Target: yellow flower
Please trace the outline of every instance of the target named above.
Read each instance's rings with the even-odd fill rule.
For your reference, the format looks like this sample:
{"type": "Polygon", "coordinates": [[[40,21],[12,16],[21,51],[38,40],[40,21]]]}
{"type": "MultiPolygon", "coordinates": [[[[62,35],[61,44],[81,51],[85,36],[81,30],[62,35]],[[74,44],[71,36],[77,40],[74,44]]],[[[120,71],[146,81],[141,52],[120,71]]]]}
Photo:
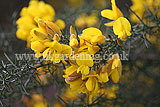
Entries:
{"type": "Polygon", "coordinates": [[[80,94],[81,92],[84,93],[88,94],[89,92],[89,95],[92,99],[92,97],[97,95],[98,93],[98,82],[100,78],[99,79],[98,73],[97,75],[95,71],[91,71],[91,73],[83,78],[82,77],[80,73],[74,72],[73,72],[70,67],[68,70],[68,67],[65,71],[65,74],[67,74],[62,77],[64,77],[67,84],[70,84],[70,88],[74,91],[78,91],[80,94]],[[68,71],[69,69],[70,71],[70,72],[68,71]]]}
{"type": "Polygon", "coordinates": [[[108,74],[111,78],[114,83],[120,82],[119,81],[121,76],[122,70],[122,65],[118,55],[116,54],[112,55],[112,59],[111,57],[107,62],[106,67],[107,65],[107,70],[108,74]]]}
{"type": "Polygon", "coordinates": [[[81,39],[82,39],[90,43],[95,45],[98,44],[103,44],[105,41],[105,36],[103,36],[101,31],[98,29],[93,27],[89,27],[91,28],[88,28],[82,31],[81,39]]]}
{"type": "MultiPolygon", "coordinates": [[[[117,20],[119,17],[123,17],[123,15],[119,8],[116,6],[115,0],[111,0],[112,6],[112,10],[106,9],[102,11],[101,10],[101,14],[102,16],[111,20],[117,20]]],[[[107,26],[113,26],[114,21],[110,22],[105,24],[107,26]]]]}
{"type": "Polygon", "coordinates": [[[87,80],[85,84],[88,91],[91,92],[93,93],[91,94],[97,94],[98,88],[98,80],[99,78],[98,73],[97,75],[95,71],[91,71],[91,72],[87,77],[86,75],[87,80]]]}
{"type": "Polygon", "coordinates": [[[86,85],[85,87],[85,83],[84,79],[85,81],[87,77],[88,79],[88,74],[90,73],[89,69],[91,68],[89,67],[92,67],[94,63],[93,64],[93,60],[92,58],[89,54],[82,52],[84,53],[80,53],[79,55],[72,56],[75,58],[73,59],[69,59],[69,61],[71,65],[72,66],[67,67],[64,72],[65,72],[65,75],[63,76],[66,80],[66,83],[70,84],[70,88],[74,91],[76,91],[77,90],[80,94],[80,92],[85,93],[87,92],[86,85]]]}
{"type": "Polygon", "coordinates": [[[53,61],[55,63],[59,63],[62,58],[63,60],[63,54],[66,55],[71,55],[72,53],[72,48],[69,46],[64,44],[60,44],[58,41],[60,40],[60,37],[59,37],[61,34],[60,28],[55,24],[49,21],[45,21],[42,19],[36,19],[38,18],[34,19],[37,20],[38,26],[38,28],[33,29],[31,32],[32,38],[31,45],[31,49],[35,51],[36,54],[35,55],[36,57],[40,57],[42,56],[47,59],[53,61]]]}
{"type": "Polygon", "coordinates": [[[77,35],[75,30],[72,25],[71,27],[70,25],[70,40],[69,44],[72,48],[76,48],[74,47],[78,46],[78,41],[76,37],[76,35],[77,35]]]}
{"type": "Polygon", "coordinates": [[[27,47],[30,47],[30,43],[31,37],[30,33],[31,29],[36,28],[37,26],[34,20],[34,17],[37,16],[43,18],[43,19],[53,21],[55,16],[55,12],[53,8],[48,4],[46,4],[42,1],[35,0],[31,0],[28,7],[24,7],[21,12],[20,15],[21,17],[17,20],[16,24],[17,22],[17,27],[18,29],[16,33],[17,37],[17,38],[27,41],[27,47]]]}
{"type": "Polygon", "coordinates": [[[65,27],[65,22],[63,20],[59,19],[57,19],[55,23],[60,29],[64,29],[65,27]]]}
{"type": "Polygon", "coordinates": [[[64,75],[63,77],[65,78],[65,82],[71,86],[69,87],[73,90],[71,91],[76,91],[80,93],[82,92],[83,93],[87,93],[87,89],[86,88],[85,83],[82,79],[80,74],[78,74],[75,72],[70,75],[64,75]]]}
{"type": "Polygon", "coordinates": [[[103,36],[101,31],[98,29],[93,27],[89,27],[91,28],[88,28],[82,31],[82,33],[80,37],[79,35],[80,43],[80,49],[79,47],[78,52],[87,52],[89,54],[95,54],[99,49],[99,47],[95,45],[98,44],[103,44],[105,41],[105,36],[103,36]]]}
{"type": "Polygon", "coordinates": [[[88,42],[83,40],[83,39],[82,40],[80,36],[79,35],[80,41],[80,49],[79,47],[78,52],[87,52],[88,54],[92,54],[92,55],[96,53],[99,49],[99,46],[93,45],[89,43],[88,42]],[[83,41],[83,44],[82,42],[83,41]]]}
{"type": "Polygon", "coordinates": [[[87,79],[85,84],[87,91],[88,89],[89,95],[89,102],[91,105],[92,101],[92,98],[97,96],[98,92],[98,82],[100,79],[99,75],[98,74],[97,75],[95,71],[91,71],[91,73],[87,76],[85,76],[87,77],[83,79],[87,79]]]}
{"type": "Polygon", "coordinates": [[[130,30],[131,32],[131,26],[129,22],[126,18],[122,17],[118,18],[114,23],[113,26],[113,30],[116,36],[117,34],[119,39],[120,38],[125,41],[127,40],[127,35],[130,36],[131,35],[130,30]]]}
{"type": "Polygon", "coordinates": [[[80,70],[82,74],[82,77],[83,79],[83,76],[87,75],[88,73],[89,75],[89,67],[92,67],[94,64],[92,57],[90,55],[83,52],[79,54],[76,58],[76,62],[79,67],[77,70],[77,72],[78,74],[80,70]]]}
{"type": "Polygon", "coordinates": [[[89,68],[93,66],[94,64],[93,60],[91,56],[91,55],[88,54],[84,52],[81,53],[74,56],[74,59],[71,59],[69,56],[69,59],[71,66],[66,69],[65,72],[67,75],[70,75],[75,72],[79,73],[79,71],[82,75],[82,80],[88,73],[89,75],[89,68]]]}
{"type": "Polygon", "coordinates": [[[116,36],[117,34],[119,39],[120,38],[125,41],[127,40],[127,35],[129,36],[131,35],[130,30],[131,30],[131,26],[129,22],[126,18],[124,18],[122,13],[116,5],[115,0],[111,0],[112,4],[112,10],[108,10],[108,9],[101,11],[101,15],[106,18],[113,20],[115,20],[105,24],[107,26],[113,26],[113,30],[116,36]]]}
{"type": "Polygon", "coordinates": [[[70,40],[69,45],[73,48],[77,46],[78,46],[78,41],[75,35],[71,35],[70,38],[70,40]]]}

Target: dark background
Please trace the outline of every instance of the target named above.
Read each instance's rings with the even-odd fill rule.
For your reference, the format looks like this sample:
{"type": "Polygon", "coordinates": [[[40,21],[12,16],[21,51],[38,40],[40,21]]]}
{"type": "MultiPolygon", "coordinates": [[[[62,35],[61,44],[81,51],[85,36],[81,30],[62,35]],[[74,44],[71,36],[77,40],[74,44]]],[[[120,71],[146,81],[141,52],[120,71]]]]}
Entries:
{"type": "MultiPolygon", "coordinates": [[[[4,30],[9,30],[9,26],[7,26],[11,24],[11,20],[13,16],[14,11],[16,15],[17,14],[18,14],[22,8],[28,5],[29,1],[30,0],[0,0],[0,16],[1,14],[0,20],[0,24],[1,28],[6,29],[4,30]]],[[[132,5],[131,4],[130,0],[118,0],[116,1],[118,6],[119,7],[120,7],[122,11],[126,11],[125,3],[126,4],[132,5]]],[[[54,4],[54,8],[56,9],[56,4],[54,4]]],[[[62,1],[63,3],[63,0],[58,0],[58,2],[62,1]]],[[[56,0],[49,0],[54,2],[56,0]]],[[[43,0],[43,1],[48,2],[47,0],[43,0]]]]}

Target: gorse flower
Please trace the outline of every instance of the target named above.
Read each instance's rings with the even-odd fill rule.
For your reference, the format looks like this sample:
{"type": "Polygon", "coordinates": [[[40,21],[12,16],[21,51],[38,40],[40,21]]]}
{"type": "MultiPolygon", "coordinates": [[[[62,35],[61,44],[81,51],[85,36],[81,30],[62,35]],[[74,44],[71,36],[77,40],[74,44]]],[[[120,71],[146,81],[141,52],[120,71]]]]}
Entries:
{"type": "Polygon", "coordinates": [[[79,66],[78,70],[77,68],[77,73],[81,72],[82,73],[82,77],[88,74],[89,74],[89,67],[92,67],[94,63],[92,57],[90,55],[83,52],[79,54],[76,58],[76,62],[79,66]]]}
{"type": "Polygon", "coordinates": [[[89,27],[91,28],[88,28],[82,31],[82,33],[80,37],[79,35],[80,41],[80,46],[79,51],[85,51],[85,50],[90,54],[95,54],[99,49],[99,47],[95,45],[99,44],[103,44],[105,41],[105,36],[103,36],[101,31],[98,29],[93,27],[89,27]]]}
{"type": "Polygon", "coordinates": [[[28,42],[27,47],[30,47],[30,41],[31,37],[30,33],[31,29],[36,28],[37,26],[35,20],[34,22],[34,17],[38,16],[39,17],[44,18],[42,19],[53,21],[55,16],[55,12],[54,8],[53,8],[48,4],[46,4],[42,1],[35,0],[31,0],[28,7],[24,7],[21,11],[20,15],[21,17],[16,21],[18,22],[16,22],[18,26],[17,27],[18,29],[16,33],[17,34],[17,38],[24,40],[28,42]]]}
{"type": "Polygon", "coordinates": [[[94,63],[92,57],[88,54],[84,52],[81,53],[77,55],[76,55],[74,59],[70,59],[70,62],[71,66],[67,68],[65,72],[67,72],[65,73],[69,75],[75,72],[79,73],[79,71],[82,75],[82,79],[83,78],[88,74],[89,74],[89,67],[92,67],[94,63]]]}
{"type": "Polygon", "coordinates": [[[121,40],[126,41],[127,39],[127,35],[129,36],[131,35],[130,30],[131,32],[131,26],[129,22],[126,18],[124,18],[122,13],[116,5],[115,0],[111,0],[112,4],[112,10],[108,10],[108,9],[101,11],[101,15],[106,18],[113,20],[115,20],[105,24],[107,26],[113,26],[113,30],[116,36],[117,34],[118,36],[118,38],[123,39],[121,40]]]}
{"type": "Polygon", "coordinates": [[[105,42],[105,38],[102,34],[102,33],[99,29],[91,27],[89,28],[88,28],[82,31],[81,39],[83,39],[83,40],[88,42],[94,45],[99,44],[97,43],[102,44],[105,42]]]}
{"type": "MultiPolygon", "coordinates": [[[[27,41],[27,46],[29,49],[30,45],[31,39],[32,38],[30,34],[30,32],[32,29],[37,27],[37,25],[34,19],[35,17],[39,17],[45,20],[54,21],[55,16],[55,12],[54,8],[50,5],[45,3],[42,1],[35,0],[31,0],[28,7],[24,7],[21,11],[20,15],[21,17],[17,20],[16,24],[17,22],[17,27],[18,29],[16,33],[17,37],[17,38],[27,41]]],[[[60,19],[59,18],[56,22],[56,24],[61,28],[59,29],[64,29],[65,25],[64,21],[60,19]]]]}
{"type": "Polygon", "coordinates": [[[38,28],[32,29],[31,33],[32,37],[31,44],[31,49],[35,51],[36,54],[35,55],[36,57],[40,57],[42,56],[47,59],[53,61],[55,63],[59,63],[63,58],[63,54],[68,55],[68,56],[72,54],[72,48],[69,46],[64,44],[60,44],[58,41],[60,40],[60,37],[59,37],[61,34],[60,28],[55,24],[54,23],[49,21],[45,21],[42,19],[38,19],[36,18],[38,24],[38,28]]]}
{"type": "Polygon", "coordinates": [[[126,18],[122,17],[118,18],[114,23],[113,26],[113,30],[116,36],[117,35],[119,36],[117,37],[125,41],[127,40],[127,35],[130,36],[131,35],[130,30],[131,32],[131,26],[129,22],[126,18]]]}
{"type": "MultiPolygon", "coordinates": [[[[123,17],[123,15],[119,8],[116,6],[115,0],[111,0],[112,6],[112,10],[106,9],[102,11],[101,10],[101,14],[102,16],[111,20],[116,20],[120,17],[123,17]]],[[[114,21],[113,21],[109,23],[104,24],[107,26],[113,26],[114,21]]]]}

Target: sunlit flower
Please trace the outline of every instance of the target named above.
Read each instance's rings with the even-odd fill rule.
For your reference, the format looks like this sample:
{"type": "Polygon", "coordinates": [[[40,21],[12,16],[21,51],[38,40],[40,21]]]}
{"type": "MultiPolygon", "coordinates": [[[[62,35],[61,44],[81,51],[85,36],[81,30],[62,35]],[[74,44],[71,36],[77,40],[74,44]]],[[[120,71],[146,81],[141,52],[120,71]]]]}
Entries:
{"type": "Polygon", "coordinates": [[[62,76],[65,78],[65,82],[71,86],[69,87],[73,90],[71,91],[77,91],[79,93],[87,93],[87,89],[86,88],[85,83],[82,79],[80,74],[75,72],[69,75],[65,73],[67,72],[64,73],[67,75],[62,76]]]}
{"type": "Polygon", "coordinates": [[[84,53],[80,53],[76,58],[76,62],[79,67],[77,70],[77,73],[81,72],[83,77],[84,74],[85,75],[89,74],[89,67],[92,67],[94,63],[92,57],[90,55],[83,52],[84,53]]]}
{"type": "Polygon", "coordinates": [[[112,4],[112,10],[108,10],[108,9],[101,11],[101,15],[106,18],[113,20],[115,20],[105,24],[107,26],[113,26],[113,30],[116,36],[117,35],[119,36],[117,37],[125,41],[127,40],[127,35],[129,36],[131,35],[130,30],[131,32],[131,26],[129,22],[126,18],[124,18],[122,13],[116,5],[115,0],[111,0],[112,4]]]}
{"type": "MultiPolygon", "coordinates": [[[[25,7],[21,10],[20,17],[17,21],[16,24],[17,22],[17,28],[18,28],[16,33],[17,37],[17,38],[27,41],[27,46],[29,49],[31,44],[30,44],[32,36],[31,37],[30,32],[32,29],[37,27],[37,25],[34,19],[35,17],[39,17],[45,20],[50,21],[54,21],[55,16],[55,12],[54,8],[50,5],[43,2],[44,1],[35,0],[31,0],[28,7],[25,7]]],[[[65,28],[65,24],[63,20],[59,19],[56,21],[57,27],[58,25],[60,29],[64,29],[65,28]]]]}
{"type": "Polygon", "coordinates": [[[95,54],[99,49],[99,47],[95,45],[98,44],[103,44],[105,41],[105,36],[103,36],[101,31],[100,30],[96,28],[91,27],[89,28],[88,28],[82,31],[81,37],[80,35],[79,37],[80,41],[80,45],[79,52],[88,52],[90,54],[95,54]]]}
{"type": "Polygon", "coordinates": [[[88,42],[92,44],[99,44],[97,43],[102,44],[105,42],[105,36],[103,36],[101,31],[98,29],[93,27],[89,27],[91,28],[88,28],[82,31],[82,33],[81,38],[88,42]]]}
{"type": "Polygon", "coordinates": [[[118,18],[114,23],[113,26],[113,30],[116,36],[117,35],[119,36],[117,37],[125,41],[127,40],[127,35],[130,36],[131,35],[130,30],[131,32],[131,26],[129,22],[126,18],[122,17],[118,18]]]}
{"type": "MultiPolygon", "coordinates": [[[[102,11],[101,10],[101,14],[102,16],[111,20],[116,20],[120,17],[123,17],[123,15],[119,8],[116,6],[115,0],[111,0],[112,6],[112,10],[106,9],[102,11]]],[[[111,22],[104,24],[107,26],[113,26],[114,21],[111,21],[111,22]]]]}
{"type": "Polygon", "coordinates": [[[83,79],[87,78],[87,80],[85,84],[88,91],[92,93],[93,94],[97,94],[98,88],[98,80],[99,78],[98,73],[97,75],[95,71],[91,71],[91,73],[83,79]]]}
{"type": "Polygon", "coordinates": [[[63,58],[63,54],[67,55],[71,55],[72,54],[72,50],[70,46],[64,44],[60,44],[58,41],[60,40],[60,37],[59,37],[61,34],[60,28],[55,24],[49,21],[45,21],[42,19],[36,19],[38,24],[38,28],[33,29],[31,32],[32,38],[31,45],[31,49],[35,51],[36,54],[35,55],[36,57],[40,57],[42,56],[47,59],[53,61],[55,63],[59,63],[62,58],[63,58]]]}
{"type": "Polygon", "coordinates": [[[92,58],[91,55],[88,54],[84,52],[81,53],[77,55],[75,55],[74,59],[70,59],[71,66],[66,69],[65,72],[68,76],[69,75],[75,72],[79,73],[79,71],[82,75],[82,78],[86,76],[88,73],[89,75],[89,68],[93,66],[94,63],[92,58]]]}
{"type": "Polygon", "coordinates": [[[92,98],[92,97],[96,96],[98,93],[98,84],[99,78],[100,80],[98,73],[97,75],[95,71],[91,71],[91,73],[89,75],[85,76],[86,77],[82,79],[81,74],[76,72],[72,73],[73,74],[67,75],[68,70],[67,73],[65,70],[66,75],[64,75],[64,76],[66,83],[70,84],[70,88],[74,91],[78,91],[80,93],[84,93],[89,94],[90,99],[89,97],[89,99],[91,104],[92,98]]]}
{"type": "Polygon", "coordinates": [[[53,21],[55,16],[55,13],[54,8],[53,8],[48,4],[46,4],[42,1],[35,0],[31,0],[28,7],[24,7],[21,12],[20,15],[21,17],[17,20],[16,24],[17,22],[17,27],[18,29],[16,33],[17,34],[17,38],[27,41],[27,47],[30,47],[30,43],[31,37],[30,33],[31,29],[36,28],[37,26],[34,20],[34,17],[37,16],[43,18],[43,19],[53,21]]]}

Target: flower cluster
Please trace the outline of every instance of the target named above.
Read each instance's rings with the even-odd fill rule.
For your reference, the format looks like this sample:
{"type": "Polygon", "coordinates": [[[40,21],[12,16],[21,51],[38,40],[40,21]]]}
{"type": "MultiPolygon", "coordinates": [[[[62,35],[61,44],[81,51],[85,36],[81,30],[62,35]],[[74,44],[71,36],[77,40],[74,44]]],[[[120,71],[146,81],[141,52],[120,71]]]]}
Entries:
{"type": "MultiPolygon", "coordinates": [[[[109,81],[109,75],[113,81],[113,82],[117,83],[119,80],[121,75],[122,69],[121,61],[120,60],[118,55],[116,54],[112,55],[112,59],[111,57],[106,63],[106,65],[99,65],[102,66],[98,69],[94,69],[94,58],[91,57],[91,55],[93,55],[99,50],[99,46],[96,45],[98,44],[102,44],[105,42],[105,38],[102,34],[102,33],[99,29],[91,27],[84,30],[82,32],[81,36],[79,36],[80,41],[79,46],[76,37],[76,35],[71,33],[71,38],[70,43],[71,45],[74,49],[74,53],[77,53],[71,57],[69,57],[69,62],[71,66],[67,66],[67,67],[64,72],[65,72],[65,75],[63,76],[65,79],[66,83],[70,84],[70,87],[71,89],[80,93],[82,92],[83,93],[89,94],[90,98],[90,102],[91,102],[92,96],[96,96],[98,93],[98,83],[102,83],[101,84],[109,81]]],[[[70,32],[74,32],[72,26],[70,30],[70,32]]]]}
{"type": "Polygon", "coordinates": [[[35,57],[39,57],[43,56],[43,58],[45,58],[54,62],[55,63],[59,63],[62,58],[63,60],[63,56],[64,54],[67,55],[71,55],[72,53],[72,48],[69,46],[64,44],[60,44],[58,41],[60,40],[61,33],[60,29],[56,24],[51,22],[52,21],[44,21],[44,20],[37,17],[35,19],[38,25],[38,28],[35,28],[31,30],[31,37],[32,35],[31,44],[31,49],[35,51],[35,57]]]}
{"type": "MultiPolygon", "coordinates": [[[[28,49],[30,46],[32,35],[31,37],[30,32],[32,29],[37,27],[37,25],[34,19],[35,17],[39,17],[45,20],[54,21],[55,17],[55,12],[54,8],[50,5],[45,3],[42,1],[35,0],[31,0],[28,7],[25,7],[21,10],[20,15],[21,17],[17,20],[16,24],[17,22],[17,33],[16,31],[17,38],[27,41],[27,45],[28,49]]],[[[58,19],[55,23],[62,29],[64,29],[65,25],[64,21],[60,19],[58,19]]]]}
{"type": "MultiPolygon", "coordinates": [[[[120,79],[122,72],[122,66],[121,61],[118,54],[112,53],[110,59],[100,62],[98,66],[95,64],[95,60],[94,54],[95,56],[97,52],[106,51],[100,47],[107,44],[107,37],[103,34],[101,30],[95,27],[89,27],[91,26],[95,26],[98,21],[97,13],[93,12],[91,15],[86,17],[86,14],[83,14],[80,18],[75,21],[75,25],[82,27],[87,25],[89,28],[84,29],[81,34],[78,34],[73,26],[70,26],[70,36],[67,44],[62,41],[67,35],[62,34],[62,29],[64,28],[63,23],[60,19],[54,22],[55,10],[49,5],[43,2],[39,2],[36,0],[31,0],[29,7],[22,10],[20,20],[19,18],[17,22],[18,26],[17,37],[28,41],[30,47],[35,53],[35,57],[42,57],[47,60],[52,61],[54,65],[62,62],[64,66],[64,73],[63,77],[64,77],[66,83],[70,85],[70,88],[74,91],[87,94],[89,97],[89,102],[91,103],[93,98],[97,96],[101,85],[107,82],[111,79],[114,83],[118,83],[120,79]]],[[[101,14],[103,17],[114,20],[104,25],[109,26],[113,26],[113,31],[115,35],[118,35],[118,39],[120,39],[125,42],[127,40],[127,36],[131,36],[130,29],[131,31],[131,26],[129,22],[123,15],[119,8],[116,5],[115,0],[111,0],[112,4],[112,10],[107,9],[102,11],[101,14]]],[[[46,77],[41,76],[40,80],[41,78],[46,84],[46,77]]],[[[39,68],[39,73],[43,73],[43,68],[39,68]]]]}
{"type": "Polygon", "coordinates": [[[64,76],[66,83],[70,84],[70,88],[74,91],[76,91],[80,93],[82,92],[83,93],[89,94],[90,99],[90,103],[92,101],[92,97],[96,96],[98,93],[98,83],[102,84],[107,82],[109,81],[109,77],[111,77],[112,81],[116,83],[119,81],[121,74],[122,70],[122,66],[121,62],[117,54],[112,55],[112,59],[111,57],[107,62],[106,65],[101,66],[101,67],[102,68],[93,70],[94,69],[90,67],[93,67],[93,60],[89,55],[89,54],[85,54],[83,53],[83,57],[86,55],[86,57],[90,59],[83,59],[81,60],[77,59],[73,61],[70,62],[71,66],[67,67],[65,71],[65,75],[64,76]]]}

